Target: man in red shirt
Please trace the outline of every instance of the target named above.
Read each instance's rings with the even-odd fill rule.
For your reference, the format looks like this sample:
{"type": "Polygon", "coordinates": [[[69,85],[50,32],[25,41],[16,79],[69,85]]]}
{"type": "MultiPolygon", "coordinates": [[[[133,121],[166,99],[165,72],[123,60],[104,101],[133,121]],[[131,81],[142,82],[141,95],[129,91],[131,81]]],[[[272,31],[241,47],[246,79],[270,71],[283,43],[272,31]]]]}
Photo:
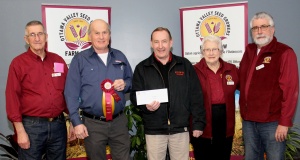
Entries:
{"type": "Polygon", "coordinates": [[[21,54],[12,60],[9,69],[6,90],[6,109],[9,120],[13,123],[19,147],[18,152],[19,159],[33,160],[42,159],[43,154],[46,154],[46,159],[65,160],[66,158],[66,152],[67,132],[63,112],[67,112],[67,109],[63,93],[64,89],[65,81],[68,70],[67,66],[63,59],[58,55],[45,50],[45,45],[47,41],[47,34],[42,23],[38,21],[32,21],[26,24],[24,39],[29,47],[27,51],[21,54]]]}
{"type": "Polygon", "coordinates": [[[292,120],[295,113],[298,98],[299,84],[297,58],[295,53],[292,48],[282,43],[278,42],[274,35],[275,31],[274,22],[272,16],[264,12],[260,12],[255,14],[250,23],[251,32],[254,43],[252,43],[247,46],[241,62],[239,71],[240,73],[240,109],[243,120],[243,133],[245,148],[245,160],[264,160],[264,151],[267,155],[267,159],[276,160],[280,160],[284,159],[284,155],[286,143],[285,141],[287,136],[288,128],[292,126],[292,120]]]}

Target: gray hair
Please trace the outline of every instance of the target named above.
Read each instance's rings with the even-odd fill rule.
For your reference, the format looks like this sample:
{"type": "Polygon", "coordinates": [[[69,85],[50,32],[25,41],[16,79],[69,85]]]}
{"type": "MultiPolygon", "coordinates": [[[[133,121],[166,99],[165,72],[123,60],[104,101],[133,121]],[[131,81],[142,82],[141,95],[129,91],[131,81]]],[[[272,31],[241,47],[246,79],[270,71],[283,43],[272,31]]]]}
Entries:
{"type": "Polygon", "coordinates": [[[28,22],[25,27],[25,35],[29,34],[27,32],[27,28],[31,26],[35,26],[38,25],[42,26],[44,34],[45,32],[45,27],[44,26],[40,21],[36,20],[31,20],[33,21],[28,22]]]}
{"type": "Polygon", "coordinates": [[[265,12],[257,12],[253,17],[250,22],[250,28],[254,27],[252,25],[252,24],[254,20],[259,19],[264,19],[268,20],[270,26],[275,26],[273,18],[271,15],[265,12]]]}
{"type": "Polygon", "coordinates": [[[209,36],[205,36],[203,40],[201,47],[200,45],[201,52],[202,54],[203,50],[204,44],[208,41],[214,42],[218,44],[218,47],[221,52],[223,51],[222,42],[221,38],[219,36],[213,35],[207,35],[209,36]]]}

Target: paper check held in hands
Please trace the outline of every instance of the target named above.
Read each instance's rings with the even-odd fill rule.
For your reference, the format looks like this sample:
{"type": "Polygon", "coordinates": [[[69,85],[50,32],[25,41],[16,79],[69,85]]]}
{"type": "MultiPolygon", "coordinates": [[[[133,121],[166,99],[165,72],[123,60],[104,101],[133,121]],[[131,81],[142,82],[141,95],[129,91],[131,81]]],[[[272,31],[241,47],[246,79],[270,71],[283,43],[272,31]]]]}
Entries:
{"type": "Polygon", "coordinates": [[[168,93],[167,88],[162,89],[149,90],[141,91],[137,91],[136,93],[137,105],[142,105],[149,104],[154,101],[157,101],[161,103],[168,102],[168,93]]]}

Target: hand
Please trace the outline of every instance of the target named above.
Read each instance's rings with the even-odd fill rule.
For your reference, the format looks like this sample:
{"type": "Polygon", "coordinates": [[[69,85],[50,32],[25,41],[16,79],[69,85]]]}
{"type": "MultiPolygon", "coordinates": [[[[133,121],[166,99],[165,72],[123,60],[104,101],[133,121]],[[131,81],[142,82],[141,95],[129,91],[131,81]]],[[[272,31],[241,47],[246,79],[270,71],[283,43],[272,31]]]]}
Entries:
{"type": "Polygon", "coordinates": [[[197,130],[193,130],[193,137],[197,138],[201,136],[203,133],[203,131],[197,130]]]}
{"type": "Polygon", "coordinates": [[[89,136],[88,133],[86,126],[82,124],[80,124],[74,127],[75,136],[79,139],[83,139],[89,136]]]}
{"type": "Polygon", "coordinates": [[[126,85],[126,84],[123,79],[116,79],[113,84],[112,86],[113,86],[116,91],[123,91],[125,89],[126,85]]]}
{"type": "Polygon", "coordinates": [[[15,128],[17,136],[17,142],[20,147],[20,148],[25,149],[29,149],[30,147],[30,142],[27,132],[26,132],[22,122],[13,122],[13,124],[15,128]]]}
{"type": "Polygon", "coordinates": [[[286,126],[278,125],[277,130],[276,128],[275,138],[277,142],[283,142],[287,137],[288,127],[286,126]]]}
{"type": "Polygon", "coordinates": [[[23,149],[29,149],[30,147],[30,143],[28,135],[24,130],[24,132],[18,133],[17,136],[17,141],[19,146],[23,149]]]}
{"type": "Polygon", "coordinates": [[[68,140],[68,141],[72,141],[76,139],[75,131],[73,126],[71,122],[69,126],[68,140]]]}
{"type": "Polygon", "coordinates": [[[156,101],[151,102],[153,103],[147,104],[146,103],[146,108],[150,111],[156,111],[160,106],[160,102],[156,101]]]}

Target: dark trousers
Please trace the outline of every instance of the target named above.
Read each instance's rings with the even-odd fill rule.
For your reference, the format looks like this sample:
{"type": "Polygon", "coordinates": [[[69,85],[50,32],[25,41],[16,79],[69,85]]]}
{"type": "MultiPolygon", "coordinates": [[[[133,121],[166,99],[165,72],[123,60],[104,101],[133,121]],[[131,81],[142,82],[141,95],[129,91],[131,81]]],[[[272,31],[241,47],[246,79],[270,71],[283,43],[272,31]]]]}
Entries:
{"type": "Polygon", "coordinates": [[[130,141],[128,129],[127,125],[128,121],[126,116],[123,112],[123,114],[116,118],[112,121],[107,122],[91,119],[92,118],[83,117],[84,124],[86,125],[89,135],[88,137],[84,139],[85,147],[87,155],[89,160],[106,160],[106,145],[109,144],[111,151],[111,155],[113,160],[130,160],[130,141]]]}
{"type": "Polygon", "coordinates": [[[201,138],[203,137],[196,138],[191,136],[191,143],[193,144],[194,150],[194,155],[196,160],[230,160],[231,150],[232,148],[233,136],[229,137],[226,137],[226,106],[224,105],[212,105],[212,138],[201,138]]]}

